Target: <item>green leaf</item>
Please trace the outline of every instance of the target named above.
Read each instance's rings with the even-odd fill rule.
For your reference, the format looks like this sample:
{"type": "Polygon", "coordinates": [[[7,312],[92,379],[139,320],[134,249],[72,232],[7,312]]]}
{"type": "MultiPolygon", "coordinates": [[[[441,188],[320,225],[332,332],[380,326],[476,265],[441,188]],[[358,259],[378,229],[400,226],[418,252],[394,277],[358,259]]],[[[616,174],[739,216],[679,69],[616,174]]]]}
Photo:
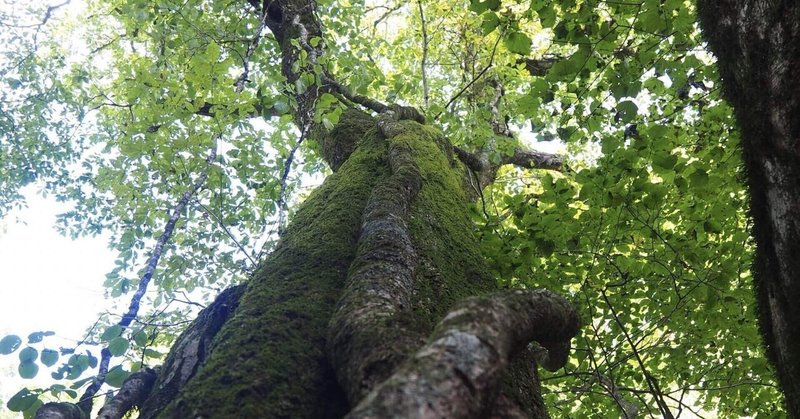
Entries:
{"type": "Polygon", "coordinates": [[[120,366],[116,366],[111,368],[106,375],[106,383],[110,386],[117,388],[121,387],[124,381],[130,374],[130,372],[126,371],[120,366]]]}
{"type": "Polygon", "coordinates": [[[87,383],[94,380],[94,377],[89,377],[76,381],[70,385],[71,390],[72,389],[78,389],[87,383]]]}
{"type": "Polygon", "coordinates": [[[493,12],[490,12],[483,15],[483,18],[481,26],[481,30],[483,35],[487,35],[493,31],[499,26],[500,22],[499,18],[497,14],[493,12]]]}
{"type": "Polygon", "coordinates": [[[543,28],[552,28],[556,21],[556,14],[551,1],[550,4],[539,10],[537,12],[541,24],[543,28]]]}
{"type": "Polygon", "coordinates": [[[98,360],[94,355],[87,351],[87,355],[84,359],[88,360],[87,361],[88,367],[92,368],[96,368],[98,363],[98,360]]]}
{"type": "Polygon", "coordinates": [[[19,354],[19,358],[20,362],[35,362],[38,357],[38,352],[35,348],[29,347],[25,347],[19,354]]]}
{"type": "Polygon", "coordinates": [[[219,59],[220,55],[220,47],[216,42],[212,41],[213,42],[210,42],[206,50],[206,55],[209,61],[211,62],[215,62],[219,59]]]}
{"type": "Polygon", "coordinates": [[[37,343],[42,341],[44,337],[54,335],[55,333],[51,331],[44,331],[42,332],[37,332],[31,333],[28,337],[28,342],[29,344],[33,343],[37,343]]]}
{"type": "Polygon", "coordinates": [[[59,357],[59,353],[55,350],[49,349],[45,349],[41,351],[40,360],[44,365],[49,367],[53,365],[57,362],[59,357]]]}
{"type": "Polygon", "coordinates": [[[5,355],[10,354],[14,352],[18,349],[22,342],[22,341],[18,336],[14,335],[6,335],[0,342],[0,354],[5,355]]]}
{"type": "Polygon", "coordinates": [[[108,348],[112,356],[120,356],[124,355],[127,350],[129,346],[128,340],[122,337],[115,338],[109,343],[108,348]]]}
{"type": "Polygon", "coordinates": [[[274,107],[274,108],[278,113],[282,115],[288,113],[290,109],[289,106],[285,100],[281,99],[280,99],[275,102],[274,107]]]}
{"type": "Polygon", "coordinates": [[[474,12],[480,14],[487,10],[491,10],[496,11],[500,6],[500,0],[483,0],[485,1],[477,0],[470,0],[470,5],[468,9],[474,12]]]}
{"type": "Polygon", "coordinates": [[[38,394],[36,394],[27,389],[22,389],[9,399],[6,405],[8,409],[14,412],[21,412],[26,410],[32,406],[38,399],[38,394]]]}
{"type": "Polygon", "coordinates": [[[531,51],[531,47],[532,43],[531,39],[525,34],[517,31],[518,32],[511,32],[504,40],[504,44],[509,51],[519,54],[524,55],[529,55],[531,51]]]}
{"type": "Polygon", "coordinates": [[[638,22],[644,31],[654,33],[660,33],[666,29],[666,24],[665,17],[660,12],[658,8],[651,8],[644,11],[639,17],[638,22]]]}
{"type": "Polygon", "coordinates": [[[120,336],[122,332],[121,326],[117,325],[113,325],[105,330],[101,336],[101,341],[106,342],[111,340],[120,336]]]}
{"type": "Polygon", "coordinates": [[[657,166],[664,169],[672,169],[678,161],[678,156],[671,154],[667,154],[665,155],[661,154],[657,155],[653,158],[653,163],[657,166]]]}
{"type": "Polygon", "coordinates": [[[133,333],[133,339],[136,345],[139,346],[144,346],[147,344],[148,338],[147,333],[143,330],[140,329],[133,333]]]}
{"type": "Polygon", "coordinates": [[[716,220],[711,219],[709,220],[704,221],[703,226],[705,232],[718,234],[722,232],[722,225],[716,220]]]}
{"type": "Polygon", "coordinates": [[[617,111],[620,121],[624,123],[628,123],[634,120],[638,113],[638,107],[633,101],[625,100],[617,104],[617,111]]]}
{"type": "Polygon", "coordinates": [[[689,176],[689,180],[693,187],[698,188],[702,188],[708,183],[709,177],[708,173],[702,169],[698,169],[689,176]]]}
{"type": "Polygon", "coordinates": [[[33,362],[22,362],[18,368],[18,372],[21,378],[26,379],[32,379],[37,375],[39,368],[37,364],[33,362]]]}
{"type": "Polygon", "coordinates": [[[145,356],[150,358],[159,359],[163,357],[163,354],[155,350],[149,348],[145,349],[144,354],[145,356]]]}

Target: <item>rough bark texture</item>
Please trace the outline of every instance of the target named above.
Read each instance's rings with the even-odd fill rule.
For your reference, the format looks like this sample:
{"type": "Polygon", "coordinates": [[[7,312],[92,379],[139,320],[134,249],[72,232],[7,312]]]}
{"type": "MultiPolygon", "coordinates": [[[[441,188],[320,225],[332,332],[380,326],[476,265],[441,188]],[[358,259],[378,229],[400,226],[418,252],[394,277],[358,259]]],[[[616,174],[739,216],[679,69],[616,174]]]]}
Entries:
{"type": "Polygon", "coordinates": [[[150,393],[157,377],[155,369],[146,368],[142,370],[132,374],[125,380],[116,395],[103,406],[98,413],[98,419],[122,419],[131,408],[142,405],[150,393]]]}
{"type": "Polygon", "coordinates": [[[35,419],[85,419],[88,417],[85,413],[77,404],[60,402],[58,403],[52,402],[54,403],[47,403],[37,410],[35,417],[35,419]]]}
{"type": "Polygon", "coordinates": [[[171,350],[147,400],[140,404],[140,418],[152,418],[157,416],[174,398],[183,387],[187,384],[207,358],[214,338],[224,324],[230,317],[238,305],[245,286],[239,285],[230,288],[222,292],[211,305],[202,310],[189,328],[183,332],[171,350]]]}
{"type": "Polygon", "coordinates": [[[785,394],[787,407],[792,417],[800,418],[800,284],[800,72],[800,3],[795,0],[733,0],[713,1],[699,1],[699,13],[703,29],[712,51],[716,55],[725,93],[732,104],[741,130],[743,153],[749,180],[754,231],[757,247],[754,270],[760,325],[769,359],[775,366],[780,384],[785,394]]]}
{"type": "MultiPolygon", "coordinates": [[[[566,300],[546,291],[515,290],[484,297],[468,299],[446,315],[434,332],[430,341],[414,355],[394,374],[368,395],[347,417],[352,418],[463,418],[484,417],[494,410],[496,398],[500,389],[498,384],[510,360],[533,340],[543,342],[549,350],[549,355],[560,368],[566,363],[570,339],[578,332],[579,316],[566,300]]],[[[505,415],[517,410],[507,398],[502,398],[498,411],[505,415]]]]}
{"type": "Polygon", "coordinates": [[[408,326],[413,305],[414,278],[418,259],[407,223],[409,209],[422,185],[421,173],[414,159],[412,142],[419,140],[413,127],[400,128],[394,137],[387,136],[387,127],[399,123],[391,120],[379,122],[379,127],[388,144],[387,159],[391,174],[376,184],[364,210],[356,260],[351,267],[344,293],[329,327],[329,350],[330,358],[350,403],[356,403],[373,387],[387,378],[392,371],[421,340],[408,326]]]}
{"type": "Polygon", "coordinates": [[[353,95],[326,74],[312,74],[314,61],[324,50],[324,42],[312,48],[309,39],[322,35],[313,0],[251,1],[281,46],[283,74],[294,87],[294,119],[335,172],[302,203],[277,246],[245,286],[224,292],[177,341],[160,372],[152,394],[142,405],[140,418],[341,418],[375,388],[388,388],[400,365],[416,352],[410,363],[424,368],[403,367],[404,383],[416,388],[437,381],[439,390],[458,387],[458,391],[414,395],[413,400],[447,405],[464,417],[482,415],[490,417],[548,417],[541,397],[534,363],[527,352],[511,359],[531,339],[538,339],[560,360],[578,326],[574,312],[553,309],[565,301],[537,292],[470,300],[439,323],[455,304],[472,296],[485,296],[496,290],[496,282],[485,266],[469,215],[470,196],[463,182],[467,171],[439,130],[421,124],[425,119],[413,108],[383,104],[353,95]],[[336,92],[350,102],[380,113],[377,118],[357,110],[345,111],[331,133],[312,123],[317,95],[324,91],[336,92]],[[320,88],[300,89],[297,83],[311,76],[320,88]],[[424,348],[437,323],[440,327],[424,348]]]}

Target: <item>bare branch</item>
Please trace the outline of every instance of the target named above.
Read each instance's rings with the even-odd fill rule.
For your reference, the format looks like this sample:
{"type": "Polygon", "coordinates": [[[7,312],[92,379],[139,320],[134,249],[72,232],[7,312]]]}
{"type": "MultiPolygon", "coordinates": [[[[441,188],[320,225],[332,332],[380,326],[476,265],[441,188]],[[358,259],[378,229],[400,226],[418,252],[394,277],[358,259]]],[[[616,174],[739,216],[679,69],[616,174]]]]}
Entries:
{"type": "MultiPolygon", "coordinates": [[[[490,57],[489,63],[473,78],[466,85],[462,87],[459,92],[450,99],[444,107],[445,110],[467,90],[471,86],[481,78],[494,64],[494,59],[497,47],[499,43],[503,36],[499,36],[493,47],[490,57]]],[[[437,121],[444,111],[443,110],[436,115],[432,118],[437,121]]]]}
{"type": "Polygon", "coordinates": [[[421,23],[421,28],[423,40],[422,47],[422,56],[420,65],[423,88],[424,107],[427,109],[429,105],[429,88],[426,71],[426,65],[428,53],[428,43],[429,43],[425,19],[422,0],[417,0],[421,23]]]}

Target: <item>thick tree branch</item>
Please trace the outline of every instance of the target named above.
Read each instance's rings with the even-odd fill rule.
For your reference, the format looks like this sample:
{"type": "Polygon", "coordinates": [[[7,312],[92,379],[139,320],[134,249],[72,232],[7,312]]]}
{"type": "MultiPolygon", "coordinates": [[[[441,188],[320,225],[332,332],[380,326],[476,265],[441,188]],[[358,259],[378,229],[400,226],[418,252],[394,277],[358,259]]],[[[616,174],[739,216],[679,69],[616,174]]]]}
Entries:
{"type": "Polygon", "coordinates": [[[540,169],[560,171],[563,169],[563,157],[559,155],[528,150],[518,149],[510,156],[502,156],[499,165],[493,164],[489,161],[488,156],[484,153],[479,154],[471,153],[459,147],[453,147],[455,154],[464,165],[476,174],[480,184],[480,189],[494,181],[494,178],[500,166],[510,164],[523,168],[532,169],[540,169]]]}
{"type": "MultiPolygon", "coordinates": [[[[217,104],[206,102],[204,102],[194,111],[185,115],[194,115],[214,118],[219,113],[226,113],[228,105],[217,104]]],[[[265,107],[259,103],[253,103],[253,111],[242,115],[244,118],[252,118],[263,117],[267,118],[280,116],[282,114],[273,107],[265,107]]],[[[152,133],[156,132],[164,126],[164,124],[158,124],[148,127],[147,132],[152,133]]],[[[239,115],[239,110],[237,109],[230,113],[234,115],[239,115]]]]}
{"type": "Polygon", "coordinates": [[[120,419],[135,406],[139,406],[143,403],[150,392],[156,379],[156,373],[154,369],[146,368],[142,370],[132,374],[125,380],[116,395],[110,400],[99,410],[97,419],[120,419]]]}
{"type": "Polygon", "coordinates": [[[410,149],[402,136],[403,128],[392,113],[384,113],[379,119],[378,126],[389,142],[388,161],[393,174],[375,186],[365,208],[358,248],[342,298],[329,326],[328,352],[338,378],[351,403],[355,404],[377,384],[386,379],[394,369],[420,341],[413,338],[404,325],[404,318],[411,313],[414,288],[414,274],[418,260],[405,220],[410,206],[422,184],[421,176],[410,149]]]}
{"type": "Polygon", "coordinates": [[[563,167],[563,157],[559,155],[534,151],[517,149],[512,156],[503,156],[501,159],[501,164],[512,164],[522,168],[535,169],[542,169],[560,171],[563,167]]]}
{"type": "Polygon", "coordinates": [[[37,410],[35,417],[35,419],[89,419],[88,415],[84,413],[78,405],[66,402],[51,402],[44,405],[37,410]]]}
{"type": "Polygon", "coordinates": [[[550,357],[565,361],[571,338],[577,334],[580,324],[577,312],[564,298],[545,290],[514,290],[489,296],[468,299],[449,312],[436,328],[429,342],[414,355],[393,375],[369,394],[347,417],[353,418],[400,417],[429,418],[472,418],[487,414],[492,407],[498,394],[498,385],[505,369],[512,357],[526,347],[529,342],[535,340],[551,351],[550,357]]]}

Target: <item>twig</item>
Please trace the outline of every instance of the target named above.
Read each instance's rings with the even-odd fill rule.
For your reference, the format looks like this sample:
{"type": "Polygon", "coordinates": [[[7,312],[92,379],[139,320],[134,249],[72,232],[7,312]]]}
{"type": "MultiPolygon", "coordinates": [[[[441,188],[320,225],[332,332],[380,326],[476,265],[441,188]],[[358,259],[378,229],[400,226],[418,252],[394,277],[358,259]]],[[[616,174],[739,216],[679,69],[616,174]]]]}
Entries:
{"type": "Polygon", "coordinates": [[[255,261],[252,257],[233,235],[230,231],[225,225],[221,217],[216,214],[203,204],[196,198],[194,202],[208,214],[212,216],[216,222],[239,249],[243,253],[253,266],[257,265],[255,261]]]}
{"type": "Polygon", "coordinates": [[[285,161],[280,183],[281,187],[278,199],[279,210],[278,225],[278,234],[281,235],[285,221],[285,214],[287,211],[286,193],[287,185],[287,181],[296,152],[306,137],[306,132],[303,131],[297,143],[292,148],[288,156],[285,161]]]}
{"type": "Polygon", "coordinates": [[[619,317],[617,312],[611,303],[604,289],[600,289],[601,297],[609,308],[615,321],[620,328],[626,340],[631,347],[635,359],[644,376],[646,382],[652,394],[661,413],[665,419],[672,419],[674,417],[664,399],[664,395],[661,391],[656,380],[645,367],[644,362],[635,344],[628,333],[626,328],[619,317]]]}
{"type": "Polygon", "coordinates": [[[494,59],[497,47],[499,43],[502,38],[502,34],[498,38],[494,45],[490,56],[490,60],[488,64],[469,82],[454,96],[450,99],[444,107],[444,109],[434,116],[433,120],[437,120],[449,106],[456,100],[471,86],[478,80],[492,67],[494,63],[494,59]]]}
{"type": "Polygon", "coordinates": [[[420,16],[423,41],[422,50],[422,56],[420,65],[423,88],[424,107],[427,109],[429,105],[429,88],[426,71],[426,66],[428,51],[428,37],[424,13],[422,4],[422,0],[417,1],[420,16]]]}

